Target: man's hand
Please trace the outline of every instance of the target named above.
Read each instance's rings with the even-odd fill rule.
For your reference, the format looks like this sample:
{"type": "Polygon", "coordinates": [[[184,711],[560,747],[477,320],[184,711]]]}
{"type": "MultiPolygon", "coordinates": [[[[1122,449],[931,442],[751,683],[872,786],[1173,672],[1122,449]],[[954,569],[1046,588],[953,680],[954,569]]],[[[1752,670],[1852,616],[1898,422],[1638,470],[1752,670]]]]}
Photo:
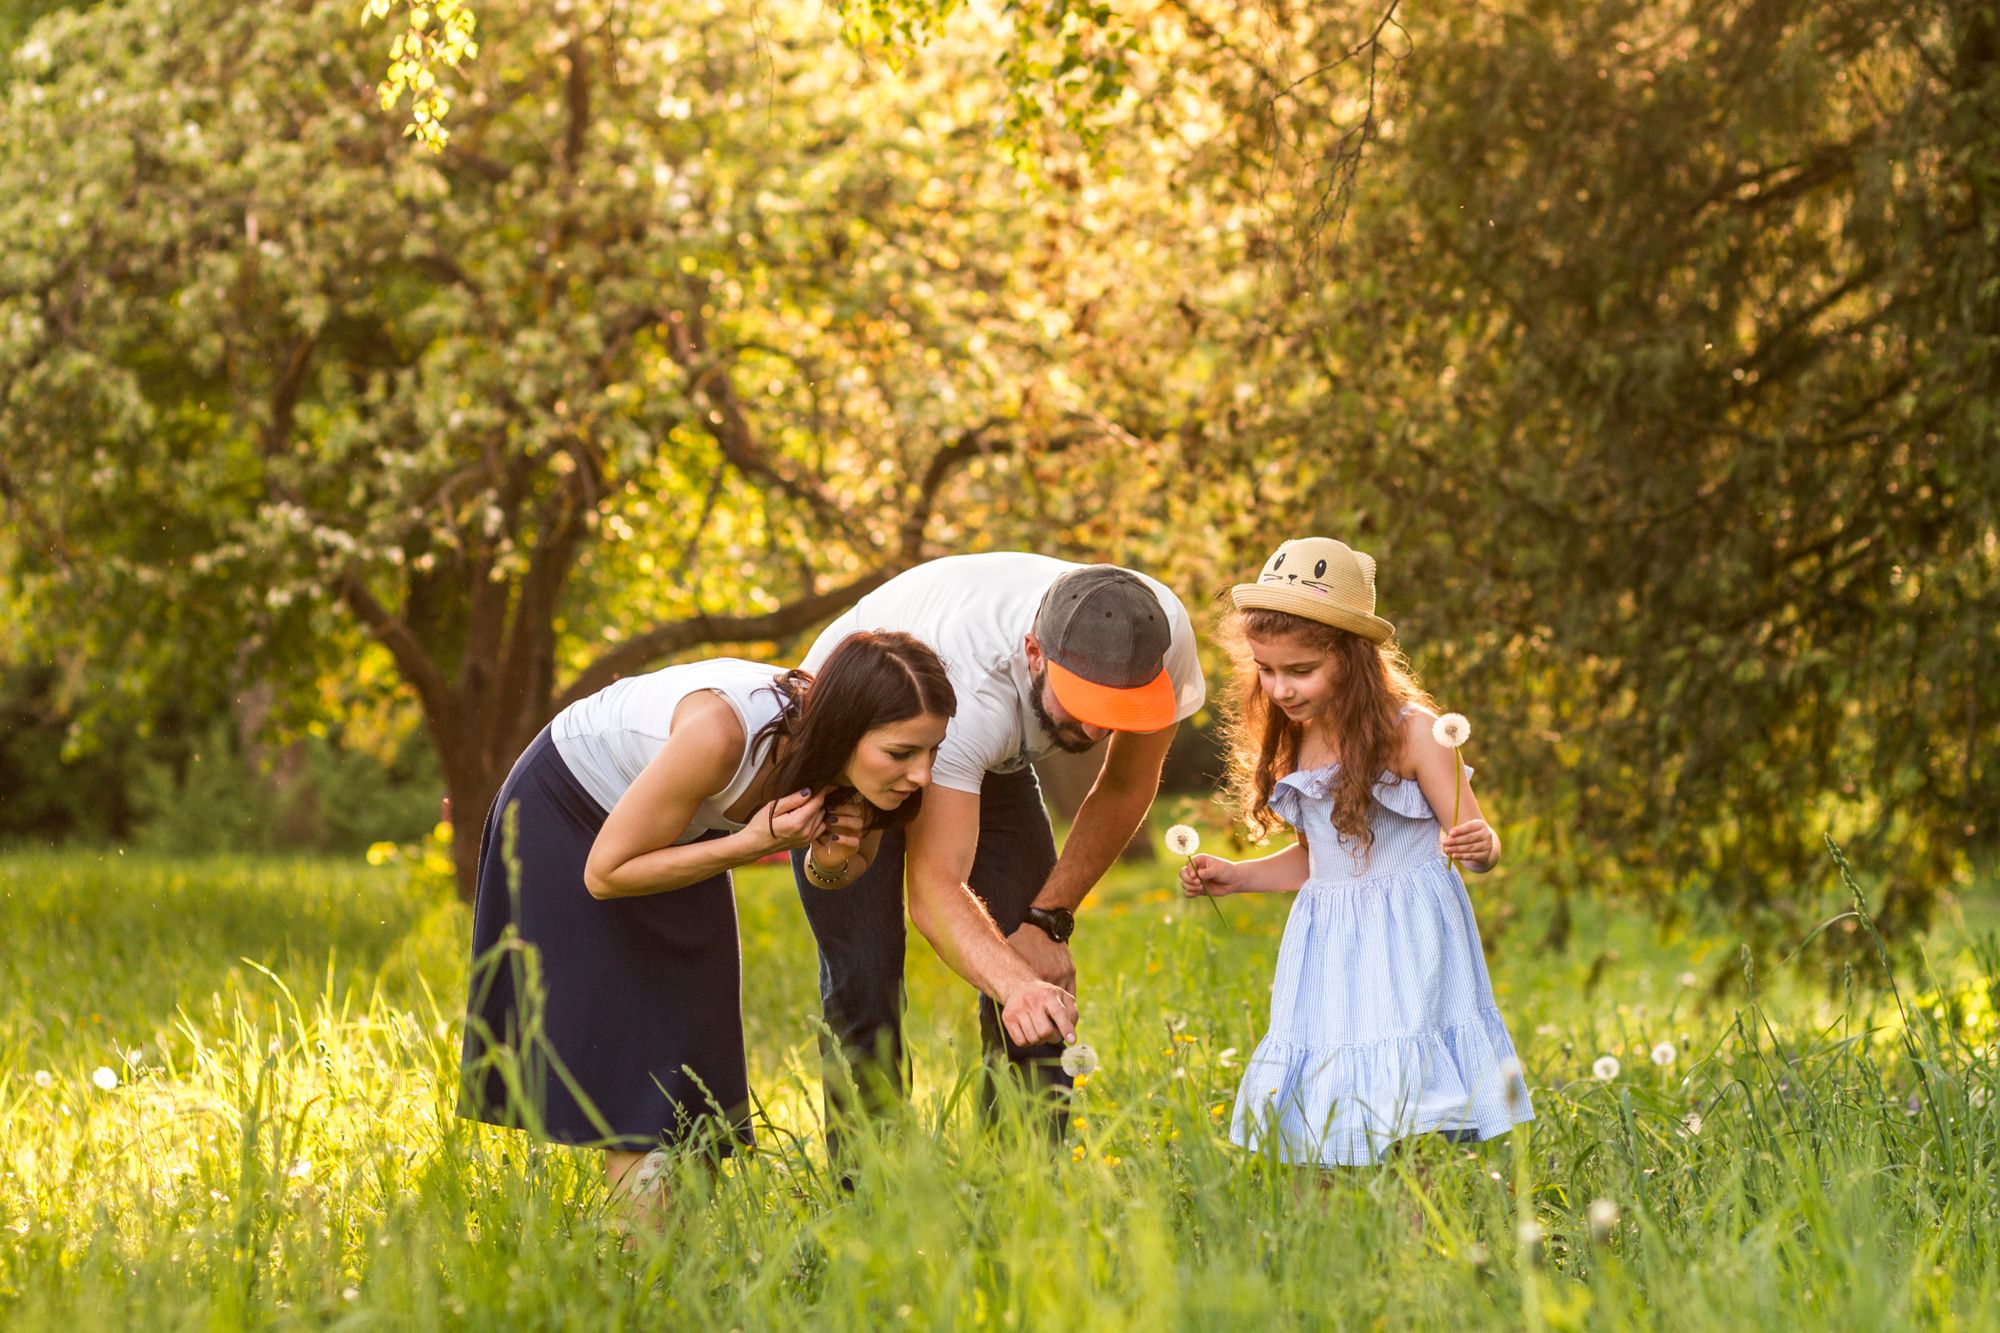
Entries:
{"type": "Polygon", "coordinates": [[[1077,1019],[1075,999],[1069,992],[1046,982],[1035,982],[1017,989],[1002,1005],[1000,1018],[1008,1038],[1014,1045],[1023,1047],[1058,1041],[1067,1042],[1074,1035],[1077,1019]]]}
{"type": "Polygon", "coordinates": [[[1008,937],[1008,943],[1034,970],[1038,977],[1074,995],[1076,988],[1076,973],[1072,954],[1067,944],[1054,942],[1039,926],[1024,923],[1008,937]]]}

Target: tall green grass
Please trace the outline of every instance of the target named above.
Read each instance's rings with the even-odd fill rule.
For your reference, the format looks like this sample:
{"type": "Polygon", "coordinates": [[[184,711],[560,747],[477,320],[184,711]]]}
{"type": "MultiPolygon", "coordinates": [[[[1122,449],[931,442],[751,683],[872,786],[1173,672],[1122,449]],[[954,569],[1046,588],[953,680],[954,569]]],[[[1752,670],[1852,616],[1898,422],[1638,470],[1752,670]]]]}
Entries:
{"type": "MultiPolygon", "coordinates": [[[[837,1184],[822,1154],[812,944],[782,872],[742,875],[746,1005],[760,1149],[713,1168],[691,1157],[677,1166],[663,1224],[635,1230],[606,1199],[597,1158],[454,1118],[467,928],[464,910],[386,868],[304,861],[159,861],[112,855],[0,859],[0,1318],[9,1328],[466,1327],[962,1328],[1997,1326],[2000,1321],[2000,1110],[1995,1109],[1994,948],[1945,933],[1929,942],[1939,969],[1829,995],[1766,965],[1725,1001],[1703,1000],[1733,946],[1712,931],[1666,939],[1626,911],[1583,912],[1589,952],[1552,956],[1503,936],[1493,958],[1497,992],[1521,1050],[1539,1118],[1507,1142],[1467,1148],[1426,1141],[1381,1169],[1302,1174],[1241,1153],[1221,1137],[1243,1062],[1261,1030],[1285,899],[1234,899],[1226,923],[1167,894],[1171,871],[1120,871],[1081,919],[1083,1031],[1105,1062],[1079,1093],[1069,1143],[1053,1154],[1016,1098],[986,1127],[974,1112],[977,1041],[969,993],[916,942],[910,954],[916,1093],[907,1114],[856,1134],[852,1189],[837,1184]],[[1589,1067],[1608,1052],[1623,1068],[1607,1081],[1589,1067]]],[[[1823,891],[1830,915],[1853,905],[1831,864],[1823,891]]]]}

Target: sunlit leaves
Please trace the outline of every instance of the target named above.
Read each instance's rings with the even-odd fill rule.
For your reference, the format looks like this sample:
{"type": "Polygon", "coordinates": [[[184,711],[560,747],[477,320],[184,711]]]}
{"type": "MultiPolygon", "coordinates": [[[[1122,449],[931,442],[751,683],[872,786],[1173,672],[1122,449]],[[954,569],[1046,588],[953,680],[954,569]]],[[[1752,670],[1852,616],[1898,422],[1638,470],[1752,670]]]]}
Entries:
{"type": "MultiPolygon", "coordinates": [[[[406,0],[406,26],[392,40],[389,65],[377,91],[383,110],[392,110],[406,91],[411,97],[410,121],[403,132],[434,152],[442,151],[451,134],[444,122],[451,108],[450,93],[441,80],[441,73],[479,55],[479,45],[474,39],[477,18],[465,0],[406,0]]],[[[387,20],[396,6],[394,0],[368,0],[362,16],[367,20],[387,20]]]]}

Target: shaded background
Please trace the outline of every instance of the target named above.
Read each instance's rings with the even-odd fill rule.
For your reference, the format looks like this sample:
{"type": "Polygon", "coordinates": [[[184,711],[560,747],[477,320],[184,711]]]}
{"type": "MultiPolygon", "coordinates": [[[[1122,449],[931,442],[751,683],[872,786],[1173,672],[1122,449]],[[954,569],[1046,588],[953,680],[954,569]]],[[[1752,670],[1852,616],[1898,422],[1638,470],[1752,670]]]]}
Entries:
{"type": "MultiPolygon", "coordinates": [[[[1522,852],[1558,887],[1718,905],[1754,929],[1808,914],[1830,831],[1880,880],[1884,924],[1901,934],[1993,852],[2000,301],[2000,29],[1989,5],[1473,3],[1420,14],[1381,4],[1042,6],[955,15],[924,42],[842,37],[839,13],[721,4],[479,5],[481,55],[450,76],[452,138],[441,155],[415,150],[374,97],[389,38],[341,5],[125,2],[0,7],[0,504],[0,835],[17,842],[122,841],[173,850],[360,847],[421,836],[443,795],[480,810],[517,750],[559,706],[622,674],[721,650],[788,660],[839,605],[921,558],[1013,547],[1134,565],[1167,580],[1209,626],[1219,592],[1300,531],[1337,534],[1382,560],[1382,603],[1431,689],[1477,725],[1471,756],[1522,852]]],[[[1214,756],[1185,737],[1169,781],[1204,798],[1214,756]]]]}

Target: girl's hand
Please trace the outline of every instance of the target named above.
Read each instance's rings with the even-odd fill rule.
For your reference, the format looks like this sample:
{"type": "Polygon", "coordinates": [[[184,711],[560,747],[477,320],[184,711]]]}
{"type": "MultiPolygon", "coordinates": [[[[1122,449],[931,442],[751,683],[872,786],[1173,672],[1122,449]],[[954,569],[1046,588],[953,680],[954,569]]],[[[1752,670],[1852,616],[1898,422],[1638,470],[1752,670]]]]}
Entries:
{"type": "Polygon", "coordinates": [[[1206,854],[1196,854],[1181,869],[1179,879],[1185,897],[1207,896],[1219,897],[1243,890],[1244,869],[1236,863],[1206,854]]]}
{"type": "Polygon", "coordinates": [[[860,797],[854,796],[824,813],[820,831],[811,839],[814,864],[827,874],[837,876],[843,875],[852,859],[858,853],[865,826],[864,808],[860,797]]]}
{"type": "Polygon", "coordinates": [[[793,792],[783,795],[768,803],[754,814],[746,830],[758,836],[765,845],[764,852],[792,850],[806,845],[822,831],[824,793],[793,792]]]}
{"type": "Polygon", "coordinates": [[[1499,861],[1500,845],[1497,834],[1484,818],[1476,818],[1460,824],[1441,834],[1440,848],[1443,853],[1478,873],[1488,871],[1499,861]]]}

